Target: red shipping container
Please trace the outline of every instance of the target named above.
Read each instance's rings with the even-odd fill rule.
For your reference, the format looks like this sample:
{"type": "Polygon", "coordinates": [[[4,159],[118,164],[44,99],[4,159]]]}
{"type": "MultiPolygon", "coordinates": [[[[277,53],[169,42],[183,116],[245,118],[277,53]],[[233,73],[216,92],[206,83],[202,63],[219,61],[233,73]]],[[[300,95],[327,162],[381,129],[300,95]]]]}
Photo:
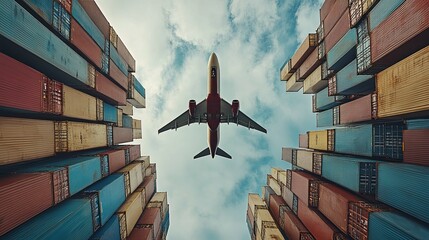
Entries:
{"type": "Polygon", "coordinates": [[[0,106],[5,107],[36,112],[47,112],[57,114],[62,114],[62,84],[51,80],[41,73],[14,59],[0,52],[0,106]]]}
{"type": "Polygon", "coordinates": [[[120,149],[116,149],[118,150],[113,150],[107,151],[104,153],[108,155],[109,167],[109,173],[113,173],[122,168],[126,165],[125,157],[125,153],[124,150],[120,149]]]}
{"type": "Polygon", "coordinates": [[[320,179],[316,177],[311,174],[300,171],[292,171],[292,182],[291,189],[294,194],[303,202],[308,206],[317,207],[319,198],[318,194],[320,179]]]}
{"type": "Polygon", "coordinates": [[[336,0],[325,0],[323,4],[320,9],[320,22],[322,22],[327,16],[334,4],[335,4],[336,0]]]}
{"type": "Polygon", "coordinates": [[[130,157],[130,161],[133,161],[141,156],[141,152],[140,145],[129,145],[130,157]]]}
{"type": "Polygon", "coordinates": [[[109,66],[109,74],[113,79],[116,82],[124,89],[128,89],[128,76],[124,75],[124,73],[116,66],[114,62],[110,59],[109,66]]]}
{"type": "Polygon", "coordinates": [[[77,21],[72,18],[71,19],[71,35],[70,39],[71,43],[75,46],[98,67],[101,68],[102,56],[102,50],[86,32],[77,22],[77,21]]]}
{"type": "Polygon", "coordinates": [[[349,10],[345,11],[341,17],[332,29],[332,30],[329,34],[325,35],[325,44],[326,52],[329,52],[342,37],[347,33],[350,28],[350,19],[349,10]]]}
{"type": "Polygon", "coordinates": [[[376,69],[381,70],[386,68],[427,46],[427,42],[429,38],[429,1],[425,0],[407,0],[399,7],[385,20],[378,25],[370,34],[371,48],[371,58],[372,66],[376,69]]]}
{"type": "Polygon", "coordinates": [[[96,75],[96,87],[95,87],[98,92],[104,95],[113,101],[118,105],[123,106],[125,106],[127,102],[126,99],[126,92],[99,72],[97,70],[96,75]]]}
{"type": "Polygon", "coordinates": [[[321,64],[321,60],[319,58],[319,52],[320,44],[319,47],[316,47],[303,63],[301,65],[297,70],[297,79],[299,79],[299,81],[302,81],[309,75],[321,64]]]}
{"type": "Polygon", "coordinates": [[[151,198],[155,192],[155,179],[154,175],[149,175],[151,176],[144,177],[142,184],[138,187],[144,187],[145,189],[145,193],[146,197],[145,198],[146,202],[144,203],[148,203],[151,198]]]}
{"type": "Polygon", "coordinates": [[[131,72],[135,72],[136,65],[135,60],[122,41],[120,37],[118,37],[117,49],[119,54],[128,65],[129,66],[129,70],[131,70],[131,72]]]}
{"type": "Polygon", "coordinates": [[[58,2],[66,9],[67,13],[68,11],[71,15],[72,11],[72,0],[58,0],[58,2]]]}
{"type": "Polygon", "coordinates": [[[42,172],[40,173],[28,173],[5,176],[0,178],[0,200],[1,204],[0,209],[0,236],[47,209],[54,204],[53,187],[51,174],[47,172],[42,172]]]}
{"type": "Polygon", "coordinates": [[[314,237],[316,239],[321,239],[326,240],[330,239],[334,240],[339,239],[347,239],[345,235],[320,213],[320,212],[309,209],[302,201],[298,200],[298,216],[301,221],[314,237]]]}
{"type": "Polygon", "coordinates": [[[403,161],[404,163],[417,164],[427,166],[429,166],[429,129],[420,129],[416,130],[403,130],[403,140],[404,156],[403,161]]]}
{"type": "Polygon", "coordinates": [[[280,226],[284,231],[285,232],[287,237],[292,240],[296,239],[303,240],[314,240],[314,238],[304,225],[302,223],[298,217],[294,214],[290,208],[285,206],[286,207],[282,207],[280,211],[281,211],[280,215],[281,217],[280,222],[281,220],[280,226]]]}
{"type": "Polygon", "coordinates": [[[302,148],[308,148],[308,135],[306,134],[299,134],[299,147],[302,148]]]}
{"type": "Polygon", "coordinates": [[[133,229],[130,234],[127,238],[127,240],[153,240],[154,238],[153,231],[153,227],[151,224],[150,226],[144,225],[136,225],[133,229]]]}
{"type": "MultiPolygon", "coordinates": [[[[357,122],[368,121],[376,117],[372,115],[376,113],[372,111],[373,103],[373,94],[370,94],[339,106],[339,112],[340,124],[357,123],[357,122]]],[[[376,102],[376,97],[375,100],[376,102]]]]}
{"type": "MultiPolygon", "coordinates": [[[[348,1],[346,0],[337,0],[332,6],[332,7],[324,20],[323,19],[324,35],[326,36],[329,34],[337,22],[341,17],[343,15],[344,11],[348,11],[348,1]]],[[[349,18],[348,21],[350,21],[349,18]]]]}
{"type": "Polygon", "coordinates": [[[116,145],[122,143],[128,142],[132,142],[133,141],[132,130],[131,128],[113,127],[113,144],[116,145]]]}
{"type": "Polygon", "coordinates": [[[368,231],[369,225],[369,218],[371,213],[374,212],[387,211],[391,211],[387,206],[379,204],[375,204],[364,202],[355,202],[349,203],[349,210],[348,229],[347,233],[351,236],[352,239],[368,239],[369,237],[368,231]]]}
{"type": "Polygon", "coordinates": [[[281,206],[285,206],[286,204],[282,197],[277,195],[270,195],[269,206],[269,210],[276,223],[279,224],[280,222],[280,208],[281,206]]]}
{"type": "Polygon", "coordinates": [[[336,226],[342,231],[346,233],[348,224],[348,211],[350,202],[354,202],[361,201],[362,199],[346,190],[329,183],[321,183],[319,186],[319,201],[318,210],[326,217],[336,226]]]}
{"type": "Polygon", "coordinates": [[[161,215],[160,208],[145,208],[143,214],[142,214],[137,222],[136,226],[141,225],[153,225],[153,230],[155,237],[157,237],[160,230],[161,220],[161,215]]]}
{"type": "Polygon", "coordinates": [[[94,0],[79,0],[80,5],[82,6],[88,15],[101,32],[102,32],[106,39],[109,39],[110,29],[110,24],[97,5],[94,0]]]}

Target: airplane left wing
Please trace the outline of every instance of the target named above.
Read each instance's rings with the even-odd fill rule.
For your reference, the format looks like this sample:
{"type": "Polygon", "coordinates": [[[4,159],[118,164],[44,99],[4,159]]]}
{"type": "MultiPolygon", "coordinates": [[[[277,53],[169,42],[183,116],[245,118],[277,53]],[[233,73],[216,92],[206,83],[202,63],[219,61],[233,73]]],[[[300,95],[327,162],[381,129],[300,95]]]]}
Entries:
{"type": "Polygon", "coordinates": [[[206,99],[204,99],[204,100],[197,104],[195,110],[193,117],[189,114],[189,110],[186,111],[179,116],[175,119],[170,122],[163,127],[158,130],[158,134],[168,130],[174,129],[177,130],[177,128],[194,123],[206,123],[207,119],[206,115],[207,109],[206,99]]]}
{"type": "Polygon", "coordinates": [[[250,129],[254,129],[262,132],[267,133],[267,130],[261,126],[242,112],[238,111],[237,117],[233,117],[232,110],[232,105],[227,102],[223,99],[221,99],[221,123],[235,123],[250,129]]]}

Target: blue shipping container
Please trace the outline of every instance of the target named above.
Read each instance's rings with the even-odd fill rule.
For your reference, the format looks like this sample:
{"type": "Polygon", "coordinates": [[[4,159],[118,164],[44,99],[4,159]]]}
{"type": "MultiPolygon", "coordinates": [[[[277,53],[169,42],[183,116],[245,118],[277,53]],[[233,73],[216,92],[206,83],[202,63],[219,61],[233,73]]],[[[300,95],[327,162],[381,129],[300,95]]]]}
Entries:
{"type": "Polygon", "coordinates": [[[132,117],[129,116],[125,114],[123,114],[122,117],[122,121],[123,127],[128,128],[132,128],[133,126],[133,121],[132,117]]]}
{"type": "Polygon", "coordinates": [[[377,172],[376,167],[377,161],[370,160],[361,158],[355,158],[343,156],[323,154],[322,159],[322,177],[334,182],[354,192],[363,194],[364,195],[374,195],[376,190],[375,190],[377,183],[377,172]]]}
{"type": "Polygon", "coordinates": [[[169,208],[168,206],[166,214],[162,223],[161,224],[161,230],[163,233],[167,233],[169,228],[170,222],[169,217],[170,219],[169,208]]]}
{"type": "Polygon", "coordinates": [[[31,8],[49,24],[53,23],[52,22],[52,15],[53,5],[53,1],[49,1],[31,0],[23,0],[24,2],[25,3],[31,8]]]}
{"type": "Polygon", "coordinates": [[[328,96],[328,87],[327,87],[315,94],[315,106],[317,111],[323,111],[334,107],[339,105],[344,101],[346,97],[344,96],[328,96]]]}
{"type": "Polygon", "coordinates": [[[128,66],[127,64],[119,54],[114,46],[110,42],[110,58],[121,71],[124,75],[128,76],[128,66]]]}
{"type": "Polygon", "coordinates": [[[407,129],[409,130],[424,129],[429,129],[429,119],[415,119],[413,120],[406,120],[407,129]]]}
{"type": "Polygon", "coordinates": [[[92,235],[90,239],[95,240],[107,240],[120,239],[120,227],[118,217],[115,213],[109,220],[106,224],[99,229],[92,235]]]}
{"type": "Polygon", "coordinates": [[[404,215],[397,212],[371,212],[369,218],[369,222],[368,231],[369,239],[415,239],[424,240],[428,239],[429,233],[429,227],[409,217],[404,215]]]}
{"type": "Polygon", "coordinates": [[[124,174],[113,174],[92,185],[84,190],[85,193],[98,193],[99,202],[100,202],[99,206],[101,219],[101,225],[103,226],[122,204],[125,200],[125,189],[124,174]]]}
{"type": "Polygon", "coordinates": [[[101,49],[105,49],[105,44],[104,46],[105,40],[104,36],[102,33],[94,23],[85,11],[81,5],[80,6],[79,0],[73,0],[72,5],[72,15],[74,18],[83,28],[93,39],[101,49]]]}
{"type": "Polygon", "coordinates": [[[72,240],[87,239],[93,234],[93,227],[91,207],[91,203],[89,199],[69,199],[56,206],[49,209],[26,222],[2,237],[2,239],[51,239],[72,240]]]}
{"type": "MultiPolygon", "coordinates": [[[[52,68],[52,65],[74,78],[85,84],[89,85],[88,72],[88,63],[53,33],[48,29],[19,4],[12,0],[4,0],[0,2],[0,39],[5,38],[21,47],[30,53],[14,53],[19,60],[40,71],[45,72],[47,67],[52,68]],[[47,66],[39,61],[29,61],[30,58],[34,59],[34,56],[29,56],[32,54],[42,59],[51,65],[47,66]]],[[[16,51],[13,46],[5,47],[9,51],[16,51]]]]}
{"type": "Polygon", "coordinates": [[[70,15],[60,3],[56,1],[54,1],[53,15],[53,19],[52,26],[59,32],[68,40],[70,39],[71,23],[71,17],[70,15]]]}
{"type": "Polygon", "coordinates": [[[116,107],[105,102],[103,102],[103,120],[107,122],[111,122],[116,123],[118,122],[118,111],[116,107]]]}
{"type": "Polygon", "coordinates": [[[429,191],[426,189],[429,184],[429,167],[420,166],[408,164],[392,163],[380,163],[378,167],[378,184],[376,196],[378,200],[398,209],[428,223],[429,223],[429,191]]]}
{"type": "Polygon", "coordinates": [[[144,88],[139,81],[139,80],[136,79],[134,75],[132,75],[133,79],[133,83],[134,87],[138,93],[145,98],[145,90],[144,88]]]}
{"type": "Polygon", "coordinates": [[[356,59],[352,60],[347,66],[340,70],[336,75],[336,93],[340,95],[368,94],[374,91],[375,87],[375,82],[372,75],[357,75],[357,63],[356,59]]]}
{"type": "Polygon", "coordinates": [[[369,27],[370,31],[371,31],[376,28],[379,24],[389,17],[405,0],[380,0],[373,8],[369,13],[369,18],[368,16],[369,22],[369,27]]]}
{"type": "Polygon", "coordinates": [[[358,42],[357,37],[357,32],[355,28],[352,28],[341,38],[327,54],[327,61],[328,69],[333,70],[336,72],[342,69],[354,59],[356,58],[356,46],[358,42]]]}
{"type": "Polygon", "coordinates": [[[333,126],[334,124],[334,111],[333,109],[329,109],[322,112],[318,112],[316,115],[316,126],[319,127],[326,127],[333,126]]]}

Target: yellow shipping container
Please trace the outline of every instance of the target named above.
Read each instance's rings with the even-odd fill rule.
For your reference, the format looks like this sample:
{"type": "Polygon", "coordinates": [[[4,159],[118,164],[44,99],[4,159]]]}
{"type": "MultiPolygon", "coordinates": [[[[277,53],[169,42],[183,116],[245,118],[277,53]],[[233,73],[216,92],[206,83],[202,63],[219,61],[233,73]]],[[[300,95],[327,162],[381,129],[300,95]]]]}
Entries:
{"type": "Polygon", "coordinates": [[[291,71],[291,59],[288,60],[288,61],[283,67],[280,71],[280,80],[282,81],[286,81],[291,77],[293,73],[291,71]]]}
{"type": "Polygon", "coordinates": [[[309,33],[305,40],[304,40],[294,54],[291,59],[291,64],[296,68],[300,66],[305,60],[310,53],[314,50],[318,43],[317,38],[317,34],[313,33],[309,33]]]}
{"type": "Polygon", "coordinates": [[[140,129],[135,129],[131,130],[133,131],[133,139],[142,139],[142,130],[140,129]]]}
{"type": "Polygon", "coordinates": [[[271,168],[271,174],[278,182],[279,180],[279,174],[280,172],[284,172],[285,170],[275,167],[277,168],[271,168]]]}
{"type": "Polygon", "coordinates": [[[278,179],[279,183],[284,184],[282,185],[286,185],[287,172],[284,170],[285,171],[278,172],[278,179]]]}
{"type": "Polygon", "coordinates": [[[303,86],[303,93],[306,94],[314,94],[318,92],[324,88],[328,86],[328,80],[322,80],[322,65],[321,65],[315,69],[304,81],[303,86]]]}
{"type": "Polygon", "coordinates": [[[141,120],[137,119],[133,119],[133,128],[136,129],[141,129],[141,120]]]}
{"type": "Polygon", "coordinates": [[[18,118],[0,117],[0,165],[11,164],[11,163],[22,162],[39,158],[52,156],[55,154],[54,133],[54,125],[53,121],[39,120],[18,118]]]}
{"type": "Polygon", "coordinates": [[[255,213],[256,209],[262,208],[267,209],[267,207],[265,203],[264,203],[262,199],[258,194],[254,193],[249,193],[248,196],[248,205],[251,210],[253,216],[255,216],[256,212],[255,213]]]}
{"type": "Polygon", "coordinates": [[[302,82],[297,82],[297,73],[293,73],[293,74],[286,83],[286,92],[297,92],[302,88],[303,84],[302,82]]]}
{"type": "Polygon", "coordinates": [[[127,190],[126,188],[127,195],[134,192],[138,186],[142,183],[143,179],[142,170],[142,166],[141,162],[134,162],[117,171],[124,174],[125,176],[125,180],[129,186],[126,186],[127,190]]]}
{"type": "Polygon", "coordinates": [[[281,195],[281,190],[280,185],[274,177],[270,175],[267,175],[267,185],[271,187],[271,188],[276,194],[277,195],[281,195]]]}
{"type": "Polygon", "coordinates": [[[137,222],[139,218],[143,211],[142,200],[142,196],[141,192],[136,192],[132,194],[131,194],[122,205],[117,212],[118,217],[121,231],[121,239],[125,239],[130,234],[137,222]]]}
{"type": "Polygon", "coordinates": [[[256,212],[255,219],[256,225],[258,229],[258,230],[262,230],[262,228],[263,222],[265,226],[266,225],[270,223],[273,223],[275,227],[276,226],[273,218],[270,213],[268,209],[257,209],[256,212]]]}
{"type": "Polygon", "coordinates": [[[263,240],[284,240],[284,238],[280,231],[277,227],[278,226],[274,227],[275,226],[271,224],[269,225],[264,225],[264,229],[262,229],[261,234],[263,236],[261,236],[263,240]]]}
{"type": "Polygon", "coordinates": [[[76,118],[88,120],[97,120],[97,99],[94,97],[89,95],[67,86],[63,84],[63,116],[71,117],[76,118]]]}
{"type": "Polygon", "coordinates": [[[313,172],[313,151],[308,151],[301,149],[297,149],[297,166],[298,166],[308,171],[313,172]]]}
{"type": "Polygon", "coordinates": [[[143,165],[143,169],[147,169],[149,167],[150,163],[150,156],[142,156],[138,158],[134,161],[140,161],[143,165]]]}
{"type": "Polygon", "coordinates": [[[107,129],[106,125],[101,124],[87,123],[82,122],[60,121],[54,122],[55,132],[55,152],[66,152],[75,151],[107,146],[107,129]]]}
{"type": "Polygon", "coordinates": [[[429,80],[429,46],[428,46],[406,58],[376,75],[376,83],[378,106],[378,117],[382,118],[425,111],[429,111],[429,80]]]}
{"type": "Polygon", "coordinates": [[[310,131],[308,132],[309,140],[309,148],[314,149],[327,151],[328,149],[328,130],[320,130],[318,131],[310,131]]]}
{"type": "Polygon", "coordinates": [[[132,116],[133,114],[133,106],[129,103],[127,101],[126,106],[119,106],[117,107],[123,110],[123,114],[129,115],[132,116]]]}

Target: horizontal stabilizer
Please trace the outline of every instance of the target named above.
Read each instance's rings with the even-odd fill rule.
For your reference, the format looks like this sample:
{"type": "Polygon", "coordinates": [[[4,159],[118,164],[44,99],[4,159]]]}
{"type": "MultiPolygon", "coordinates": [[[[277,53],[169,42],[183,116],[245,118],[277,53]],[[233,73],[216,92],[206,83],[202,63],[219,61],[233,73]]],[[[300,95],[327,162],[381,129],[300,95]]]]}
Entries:
{"type": "Polygon", "coordinates": [[[207,148],[205,149],[196,155],[194,156],[194,160],[195,159],[209,155],[210,155],[210,151],[209,148],[207,148]]]}
{"type": "Polygon", "coordinates": [[[232,159],[232,157],[227,153],[220,148],[218,147],[216,151],[216,155],[230,159],[232,159]]]}

